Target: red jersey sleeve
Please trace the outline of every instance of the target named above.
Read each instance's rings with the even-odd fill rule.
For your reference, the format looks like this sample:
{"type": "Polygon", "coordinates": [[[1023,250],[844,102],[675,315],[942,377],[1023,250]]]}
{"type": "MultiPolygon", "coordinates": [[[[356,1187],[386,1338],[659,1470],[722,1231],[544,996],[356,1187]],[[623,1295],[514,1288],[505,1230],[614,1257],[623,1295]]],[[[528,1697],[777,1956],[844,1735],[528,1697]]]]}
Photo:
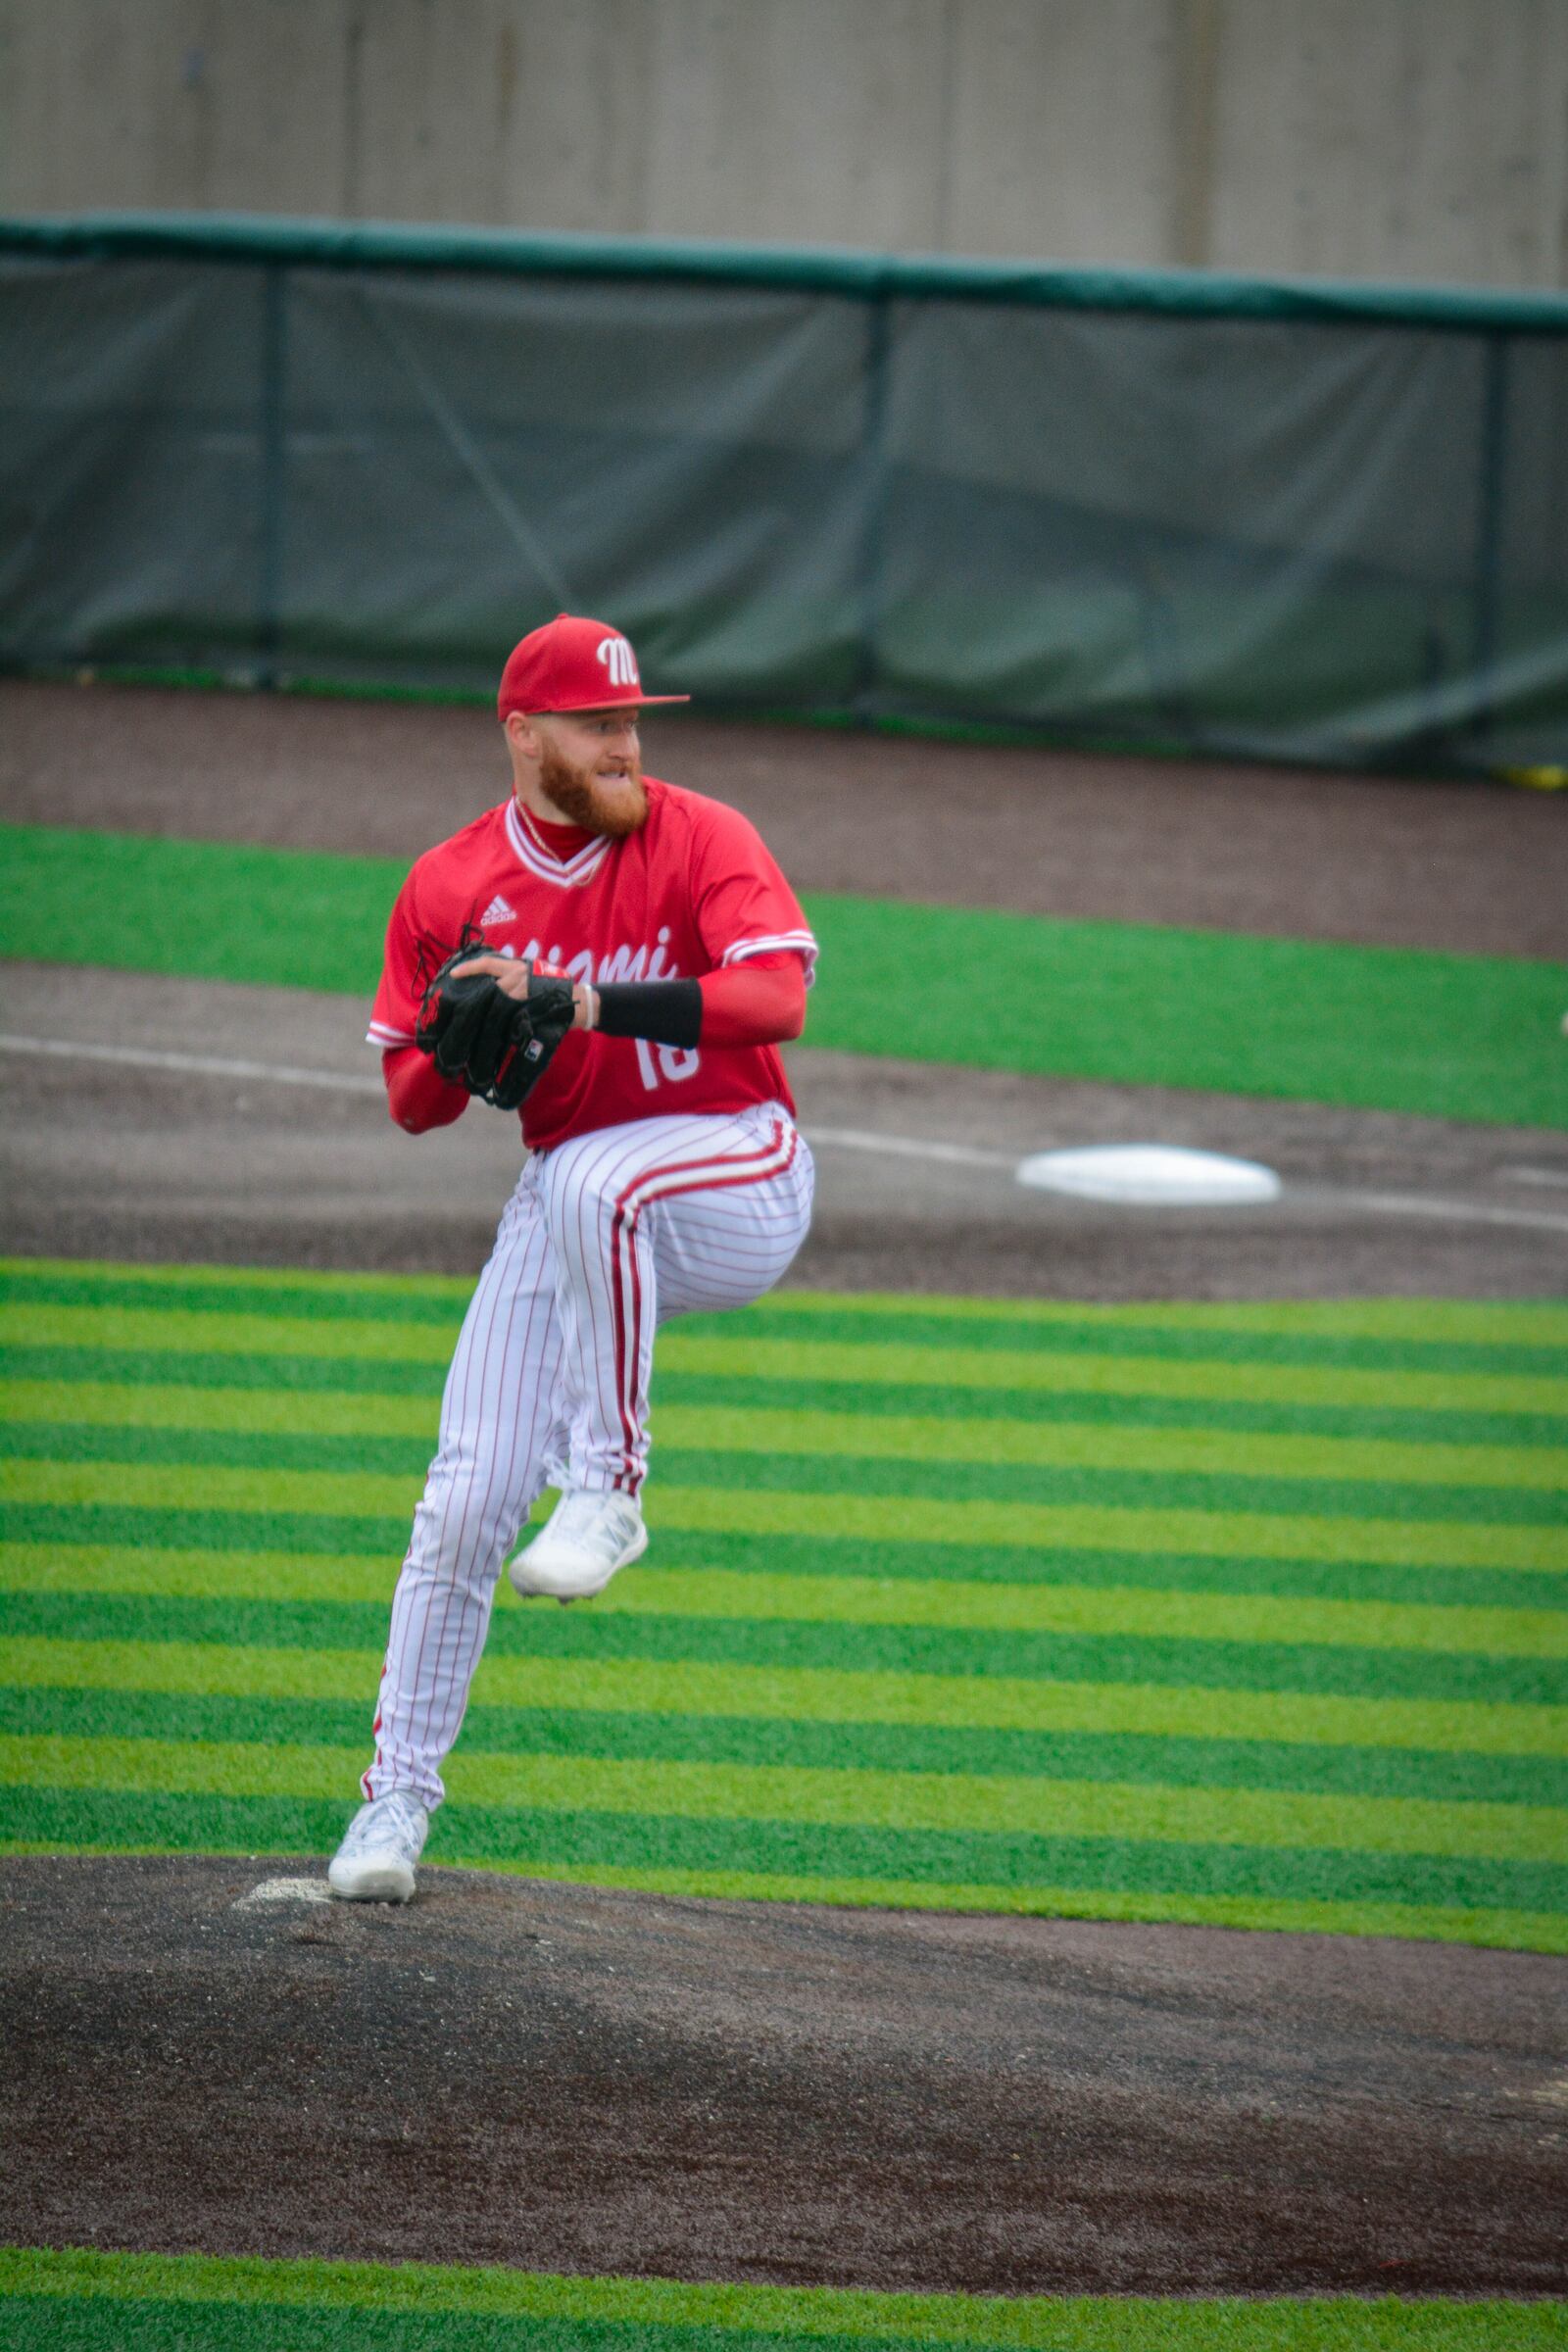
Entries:
{"type": "Polygon", "coordinates": [[[704,974],[697,984],[703,997],[701,1039],[709,1047],[739,1048],[782,1043],[800,1037],[805,1025],[807,979],[794,953],[772,952],[704,974]]]}
{"type": "Polygon", "coordinates": [[[801,956],[809,985],[818,947],[795,894],[757,830],[741,812],[719,802],[707,802],[693,829],[691,871],[694,913],[699,935],[714,968],[735,965],[756,956],[787,953],[801,956]]]}
{"type": "Polygon", "coordinates": [[[384,1050],[381,1056],[392,1120],[411,1134],[420,1134],[452,1123],[466,1111],[470,1099],[465,1087],[441,1078],[429,1056],[416,1048],[384,1050]]]}
{"type": "Polygon", "coordinates": [[[463,932],[463,911],[439,886],[428,856],[416,862],[398,894],[387,925],[382,970],[368,1030],[368,1042],[386,1052],[416,1044],[416,1025],[426,981],[458,945],[463,932]]]}

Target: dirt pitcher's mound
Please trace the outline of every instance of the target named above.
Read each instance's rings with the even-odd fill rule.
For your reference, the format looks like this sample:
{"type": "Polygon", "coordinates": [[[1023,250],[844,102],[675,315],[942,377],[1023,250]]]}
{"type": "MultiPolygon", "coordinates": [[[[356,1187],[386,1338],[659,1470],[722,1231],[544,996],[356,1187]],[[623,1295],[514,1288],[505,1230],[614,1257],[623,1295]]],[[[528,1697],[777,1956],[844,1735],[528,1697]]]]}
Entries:
{"type": "Polygon", "coordinates": [[[672,1900],[433,1869],[407,1911],[257,1892],[296,1873],[319,1889],[321,1863],[22,1858],[0,1870],[0,1975],[7,2017],[0,2237],[11,2242],[506,2264],[556,2271],[984,2291],[1561,2293],[1568,2288],[1568,2086],[1553,2042],[1568,1993],[1568,1961],[1412,1943],[672,1900]]]}

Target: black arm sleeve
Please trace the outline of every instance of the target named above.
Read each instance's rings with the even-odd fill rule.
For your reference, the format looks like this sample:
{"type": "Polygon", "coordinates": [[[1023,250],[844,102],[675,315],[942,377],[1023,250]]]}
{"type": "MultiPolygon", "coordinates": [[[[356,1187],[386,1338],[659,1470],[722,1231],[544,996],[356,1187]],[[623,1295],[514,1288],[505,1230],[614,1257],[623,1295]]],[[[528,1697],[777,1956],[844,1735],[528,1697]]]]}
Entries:
{"type": "Polygon", "coordinates": [[[679,979],[666,981],[606,984],[598,989],[599,1008],[598,1029],[606,1035],[637,1039],[674,1047],[693,1048],[700,1042],[704,997],[697,979],[679,979]]]}

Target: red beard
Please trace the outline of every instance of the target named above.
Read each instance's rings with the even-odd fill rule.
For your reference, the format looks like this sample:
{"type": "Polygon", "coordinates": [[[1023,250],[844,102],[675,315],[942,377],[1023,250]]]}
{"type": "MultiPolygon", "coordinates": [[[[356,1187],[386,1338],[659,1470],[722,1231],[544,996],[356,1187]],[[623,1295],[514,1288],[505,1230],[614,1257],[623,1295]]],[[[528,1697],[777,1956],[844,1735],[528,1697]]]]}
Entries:
{"type": "Polygon", "coordinates": [[[649,809],[640,766],[632,766],[626,779],[634,789],[634,799],[609,804],[599,782],[591,771],[572,765],[552,743],[541,743],[538,779],[542,790],[567,822],[612,839],[623,839],[642,827],[649,809]]]}

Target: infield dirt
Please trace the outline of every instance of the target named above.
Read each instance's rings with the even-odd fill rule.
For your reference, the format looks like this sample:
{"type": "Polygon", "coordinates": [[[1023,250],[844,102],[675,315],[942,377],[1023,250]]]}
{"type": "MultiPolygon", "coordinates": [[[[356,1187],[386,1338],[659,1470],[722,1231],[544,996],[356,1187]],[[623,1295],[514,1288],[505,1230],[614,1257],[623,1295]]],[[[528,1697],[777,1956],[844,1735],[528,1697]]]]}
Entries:
{"type": "Polygon", "coordinates": [[[15,2242],[518,2265],[543,2270],[984,2292],[1312,2292],[1549,2294],[1567,2289],[1568,2107],[1558,2039],[1565,1964],[1538,1955],[1219,1931],[689,1901],[435,1870],[411,1909],[254,1899],[284,1863],[112,1859],[10,1862],[3,1881],[4,1993],[13,2028],[4,2102],[9,2171],[0,2228],[15,2242]]]}

